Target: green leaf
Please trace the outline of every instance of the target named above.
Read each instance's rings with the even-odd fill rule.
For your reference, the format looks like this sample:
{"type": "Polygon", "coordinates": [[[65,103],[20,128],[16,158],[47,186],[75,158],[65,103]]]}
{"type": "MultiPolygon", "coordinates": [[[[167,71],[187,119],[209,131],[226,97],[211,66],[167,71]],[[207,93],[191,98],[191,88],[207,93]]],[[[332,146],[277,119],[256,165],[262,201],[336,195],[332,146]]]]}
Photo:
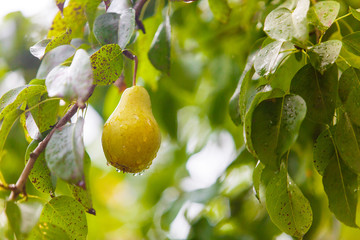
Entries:
{"type": "Polygon", "coordinates": [[[72,239],[77,240],[82,239],[86,239],[88,231],[87,223],[85,213],[82,206],[74,199],[70,197],[66,196],[60,196],[50,200],[44,207],[41,214],[39,222],[49,223],[58,227],[64,230],[71,240],[72,239]]]}
{"type": "Polygon", "coordinates": [[[310,60],[313,66],[322,74],[333,65],[339,56],[342,46],[342,42],[338,40],[330,40],[316,45],[310,48],[309,49],[308,53],[310,57],[310,60]]]}
{"type": "Polygon", "coordinates": [[[250,153],[254,155],[256,155],[252,142],[251,135],[252,137],[252,129],[253,113],[256,108],[262,101],[270,99],[275,98],[283,97],[285,94],[282,90],[278,89],[272,89],[270,85],[263,85],[265,86],[261,86],[256,90],[256,94],[249,99],[248,101],[250,106],[247,109],[245,117],[244,129],[245,135],[245,140],[246,146],[250,153]]]}
{"type": "Polygon", "coordinates": [[[56,4],[60,11],[62,12],[64,7],[65,0],[55,0],[56,2],[56,4]]]}
{"type": "Polygon", "coordinates": [[[328,197],[330,210],[335,214],[336,218],[346,225],[353,227],[357,227],[355,220],[356,218],[356,212],[358,195],[357,190],[358,190],[357,175],[350,170],[341,160],[336,153],[331,160],[324,173],[323,180],[324,189],[328,197]]]}
{"type": "Polygon", "coordinates": [[[294,47],[293,43],[287,42],[275,41],[267,45],[259,51],[255,59],[254,64],[255,71],[261,76],[266,76],[275,72],[278,67],[286,57],[292,52],[287,50],[295,48],[294,47]]]}
{"type": "Polygon", "coordinates": [[[215,18],[219,21],[223,23],[227,23],[229,19],[231,11],[231,10],[227,2],[227,0],[208,0],[209,6],[215,18]]]}
{"type": "Polygon", "coordinates": [[[120,47],[120,48],[125,49],[125,48],[129,42],[134,32],[135,28],[135,10],[131,8],[130,9],[126,9],[121,12],[119,25],[118,28],[118,43],[120,47]]]}
{"type": "Polygon", "coordinates": [[[42,96],[36,96],[32,98],[27,101],[28,105],[28,107],[32,109],[30,112],[33,119],[40,132],[41,133],[42,133],[50,129],[56,124],[57,120],[58,113],[59,107],[59,99],[54,99],[48,98],[47,94],[43,94],[42,96]]]}
{"type": "Polygon", "coordinates": [[[93,26],[96,16],[97,9],[99,5],[102,1],[103,0],[89,0],[91,1],[87,1],[85,8],[85,14],[88,21],[89,27],[91,32],[93,30],[93,26]]]}
{"type": "Polygon", "coordinates": [[[60,227],[56,225],[52,224],[48,222],[40,222],[33,228],[27,240],[70,240],[70,239],[66,232],[60,227]]]}
{"type": "Polygon", "coordinates": [[[279,169],[281,157],[286,153],[294,142],[295,142],[299,132],[300,126],[306,114],[306,105],[304,100],[300,96],[292,95],[285,95],[284,97],[271,99],[262,101],[255,109],[252,115],[251,132],[251,140],[256,154],[261,162],[268,167],[275,170],[279,169]]]}
{"type": "Polygon", "coordinates": [[[94,84],[103,85],[107,85],[111,84],[119,78],[121,74],[123,68],[123,64],[122,51],[118,44],[108,44],[101,48],[90,57],[94,75],[94,84]]]}
{"type": "Polygon", "coordinates": [[[85,151],[84,160],[84,172],[85,178],[86,190],[81,187],[72,184],[68,184],[68,186],[74,198],[80,203],[81,203],[87,212],[94,215],[96,214],[94,209],[93,208],[91,193],[90,188],[90,175],[89,177],[90,171],[91,161],[89,156],[85,151]]]}
{"type": "Polygon", "coordinates": [[[44,54],[45,54],[55,48],[62,45],[66,45],[70,44],[70,43],[72,39],[72,33],[71,29],[68,29],[68,30],[56,37],[46,46],[44,54]]]}
{"type": "Polygon", "coordinates": [[[339,96],[343,104],[347,114],[351,120],[351,121],[360,126],[360,104],[359,106],[360,100],[360,70],[355,68],[349,67],[341,76],[339,82],[339,96]]]}
{"type": "Polygon", "coordinates": [[[265,167],[260,161],[258,161],[254,169],[252,177],[253,183],[253,185],[255,193],[256,198],[260,201],[262,196],[260,194],[261,176],[262,172],[265,167]]]}
{"type": "Polygon", "coordinates": [[[350,6],[349,7],[350,11],[354,18],[356,18],[359,22],[360,20],[360,11],[359,11],[355,9],[350,6]]]}
{"type": "Polygon", "coordinates": [[[313,157],[314,165],[319,174],[323,176],[326,168],[328,165],[331,159],[335,154],[334,143],[334,128],[330,128],[323,131],[318,137],[314,145],[313,153],[313,157]]]}
{"type": "Polygon", "coordinates": [[[360,30],[359,32],[355,32],[345,36],[342,40],[343,43],[345,48],[350,52],[358,56],[360,56],[360,30]]]}
{"type": "Polygon", "coordinates": [[[360,174],[360,127],[353,125],[347,113],[340,109],[339,108],[339,113],[335,132],[335,136],[334,136],[337,148],[342,160],[352,169],[355,173],[360,174]]]}
{"type": "Polygon", "coordinates": [[[52,97],[56,96],[65,98],[70,100],[77,99],[80,101],[84,101],[86,97],[93,82],[92,71],[91,63],[88,55],[85,50],[79,49],[75,54],[73,61],[69,67],[65,66],[60,66],[56,67],[47,75],[46,80],[46,85],[49,96],[52,97]]]}
{"type": "Polygon", "coordinates": [[[170,59],[171,37],[171,29],[170,24],[169,17],[167,16],[165,21],[159,27],[156,32],[148,53],[148,57],[153,66],[157,69],[163,72],[168,73],[169,73],[170,69],[170,59]]]}
{"type": "Polygon", "coordinates": [[[278,228],[291,236],[301,238],[309,229],[312,224],[313,216],[311,207],[309,202],[302,193],[301,191],[291,178],[288,176],[286,168],[283,167],[269,182],[266,189],[266,207],[272,221],[278,228]]]}
{"type": "Polygon", "coordinates": [[[20,226],[21,228],[22,219],[21,212],[17,204],[13,201],[7,201],[5,207],[5,213],[7,217],[9,224],[17,239],[23,239],[22,236],[20,226]]]}
{"type": "Polygon", "coordinates": [[[44,39],[38,42],[34,45],[30,47],[30,53],[34,56],[40,59],[42,59],[45,54],[45,50],[47,45],[53,40],[50,39],[44,39]]]}
{"type": "Polygon", "coordinates": [[[299,70],[292,80],[290,92],[295,94],[300,95],[305,101],[307,105],[307,118],[313,121],[321,123],[327,124],[331,122],[333,118],[336,104],[338,79],[338,72],[336,64],[328,70],[322,75],[318,72],[309,64],[299,70]]]}
{"type": "Polygon", "coordinates": [[[45,79],[48,74],[53,68],[62,63],[69,58],[74,55],[74,54],[76,50],[75,48],[69,45],[63,45],[54,49],[45,55],[45,57],[43,58],[40,66],[37,73],[36,78],[41,79],[45,79]]]}
{"type": "Polygon", "coordinates": [[[243,120],[245,117],[246,107],[246,103],[248,99],[247,93],[252,77],[254,74],[254,68],[251,67],[251,69],[245,69],[239,81],[237,88],[230,101],[229,106],[229,110],[230,116],[235,125],[239,125],[242,124],[243,120]]]}
{"type": "Polygon", "coordinates": [[[116,13],[105,13],[96,18],[95,22],[94,23],[94,34],[97,40],[103,45],[109,44],[113,44],[118,42],[118,32],[120,17],[120,15],[116,13]]]}
{"type": "Polygon", "coordinates": [[[322,2],[318,2],[313,6],[312,6],[309,12],[309,17],[308,17],[311,24],[312,24],[320,30],[325,31],[332,25],[336,18],[338,14],[340,9],[340,5],[338,2],[334,1],[320,1],[322,2]]]}
{"type": "Polygon", "coordinates": [[[36,95],[42,94],[46,92],[46,90],[44,86],[36,85],[25,85],[11,90],[4,94],[0,99],[0,120],[10,112],[17,108],[24,102],[36,95]]]}
{"type": "Polygon", "coordinates": [[[66,32],[67,28],[72,30],[72,35],[74,38],[83,37],[84,26],[86,22],[85,11],[85,1],[70,0],[68,6],[64,8],[63,12],[62,14],[60,10],[55,16],[50,29],[48,33],[47,38],[55,38],[66,32]]]}
{"type": "Polygon", "coordinates": [[[55,131],[47,146],[45,150],[45,158],[50,171],[60,178],[69,183],[84,185],[84,169],[83,165],[84,153],[83,132],[83,128],[84,120],[80,117],[75,124],[70,124],[66,125],[59,129],[55,130],[55,131]]]}
{"type": "Polygon", "coordinates": [[[17,119],[23,112],[23,110],[22,110],[17,109],[13,110],[9,113],[1,120],[0,121],[0,153],[1,153],[5,144],[5,142],[10,131],[12,126],[17,119]]]}
{"type": "Polygon", "coordinates": [[[274,10],[269,13],[265,20],[264,26],[264,30],[268,35],[270,37],[279,41],[292,41],[296,42],[305,43],[308,38],[307,15],[308,9],[309,11],[310,1],[308,0],[299,0],[294,10],[286,8],[281,7],[274,10]]]}
{"type": "MultiPolygon", "coordinates": [[[[46,163],[45,158],[45,154],[42,152],[38,157],[29,175],[29,179],[37,190],[41,192],[49,194],[54,197],[55,189],[52,183],[52,180],[50,171],[46,163]]],[[[39,143],[39,141],[35,140],[28,145],[25,156],[25,163],[27,163],[30,157],[30,154],[35,150],[39,143]]]]}

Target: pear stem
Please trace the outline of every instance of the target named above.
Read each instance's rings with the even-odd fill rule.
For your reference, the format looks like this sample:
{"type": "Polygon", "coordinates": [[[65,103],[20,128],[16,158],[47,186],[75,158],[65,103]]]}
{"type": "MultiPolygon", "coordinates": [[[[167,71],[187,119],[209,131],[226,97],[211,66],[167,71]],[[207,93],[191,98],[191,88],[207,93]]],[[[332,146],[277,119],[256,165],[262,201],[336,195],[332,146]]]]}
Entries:
{"type": "Polygon", "coordinates": [[[133,86],[136,86],[136,80],[138,65],[138,60],[137,56],[132,53],[128,50],[124,49],[122,53],[128,58],[134,61],[134,65],[133,82],[133,86]]]}

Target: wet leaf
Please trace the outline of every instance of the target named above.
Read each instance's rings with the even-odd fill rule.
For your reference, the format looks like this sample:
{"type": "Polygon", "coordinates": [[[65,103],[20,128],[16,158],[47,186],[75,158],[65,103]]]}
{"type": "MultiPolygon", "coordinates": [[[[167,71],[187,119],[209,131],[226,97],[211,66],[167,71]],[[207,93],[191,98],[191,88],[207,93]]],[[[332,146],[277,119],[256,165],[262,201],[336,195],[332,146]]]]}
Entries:
{"type": "Polygon", "coordinates": [[[118,32],[120,17],[120,15],[116,13],[105,13],[96,18],[95,22],[94,23],[94,34],[97,40],[103,45],[109,44],[113,44],[118,42],[118,32]]]}
{"type": "Polygon", "coordinates": [[[229,19],[231,11],[231,10],[227,2],[227,0],[209,0],[209,6],[215,18],[219,21],[223,23],[227,23],[229,19]]]}
{"type": "Polygon", "coordinates": [[[275,72],[278,67],[286,57],[292,52],[287,50],[295,48],[294,47],[293,43],[287,42],[276,41],[267,45],[259,51],[255,59],[254,64],[255,71],[261,76],[266,76],[275,72]]]}
{"type": "Polygon", "coordinates": [[[307,105],[307,118],[313,121],[321,123],[327,124],[331,122],[333,118],[336,104],[337,93],[338,75],[338,71],[336,65],[335,65],[328,70],[322,75],[318,72],[309,64],[299,70],[292,80],[291,85],[290,91],[295,94],[300,95],[305,101],[307,105]]]}
{"type": "Polygon", "coordinates": [[[83,132],[83,128],[84,120],[80,117],[76,123],[66,125],[59,129],[55,130],[55,131],[47,146],[45,150],[45,159],[50,170],[54,174],[58,177],[69,183],[78,184],[84,181],[84,169],[83,165],[84,153],[83,132]]]}
{"type": "MultiPolygon", "coordinates": [[[[55,192],[55,188],[52,183],[52,180],[50,171],[47,165],[45,159],[45,155],[43,151],[38,157],[29,175],[29,179],[30,181],[38,191],[49,194],[53,196],[55,192]]],[[[39,141],[35,140],[29,144],[29,145],[26,151],[25,158],[25,164],[27,163],[30,157],[30,154],[35,150],[39,143],[39,141]]]]}
{"type": "Polygon", "coordinates": [[[63,9],[63,14],[59,11],[56,15],[53,21],[50,29],[48,33],[47,38],[54,38],[59,36],[64,33],[67,29],[71,29],[73,38],[82,37],[85,23],[86,23],[85,10],[85,1],[70,0],[69,5],[63,9]]]}
{"type": "Polygon", "coordinates": [[[72,39],[72,33],[71,29],[68,29],[68,30],[56,37],[46,46],[45,50],[45,54],[50,51],[54,49],[59,46],[64,45],[69,45],[72,39]]]}
{"type": "Polygon", "coordinates": [[[352,169],[355,173],[360,174],[360,127],[352,124],[352,123],[347,113],[340,109],[336,125],[335,136],[334,136],[337,148],[342,160],[352,169]]]}
{"type": "Polygon", "coordinates": [[[272,221],[278,228],[291,236],[301,238],[309,229],[312,224],[313,218],[312,210],[309,202],[298,187],[288,175],[286,168],[282,168],[269,182],[266,189],[266,207],[272,221]]]}
{"type": "Polygon", "coordinates": [[[30,47],[30,53],[34,56],[40,59],[42,59],[45,54],[45,50],[47,45],[53,40],[50,39],[44,39],[38,42],[34,45],[30,47]]]}
{"type": "Polygon", "coordinates": [[[70,240],[69,236],[67,234],[63,229],[56,225],[46,222],[40,222],[34,227],[29,236],[26,240],[70,240]]]}
{"type": "Polygon", "coordinates": [[[122,51],[118,44],[109,44],[104,46],[90,57],[91,63],[93,70],[94,76],[94,84],[103,85],[107,85],[111,84],[117,80],[120,76],[123,68],[123,60],[122,51]]]}
{"type": "Polygon", "coordinates": [[[86,190],[81,187],[71,184],[67,185],[72,193],[73,197],[80,203],[81,203],[87,212],[92,214],[95,215],[95,211],[93,208],[91,193],[90,188],[90,171],[91,161],[89,156],[85,151],[84,160],[84,170],[85,180],[86,190]]]}
{"type": "Polygon", "coordinates": [[[356,210],[357,206],[358,196],[357,189],[358,191],[357,175],[350,170],[341,160],[336,153],[332,158],[324,173],[323,180],[324,189],[328,197],[329,205],[330,210],[335,214],[336,218],[346,225],[353,227],[357,227],[355,220],[356,218],[356,210]]]}
{"type": "Polygon", "coordinates": [[[74,55],[74,54],[76,50],[75,48],[69,45],[64,45],[56,48],[47,53],[43,59],[37,73],[36,78],[41,79],[45,79],[50,71],[55,67],[62,63],[69,58],[74,55]]]}
{"type": "Polygon", "coordinates": [[[316,45],[310,48],[309,49],[308,53],[310,57],[310,60],[313,66],[322,74],[333,65],[339,56],[342,46],[342,45],[341,41],[337,40],[330,40],[316,45]]]}
{"type": "Polygon", "coordinates": [[[332,129],[327,129],[322,132],[318,137],[314,145],[313,153],[313,157],[314,165],[319,174],[323,176],[326,168],[328,166],[331,159],[335,154],[334,141],[334,128],[330,128],[332,129]]]}
{"type": "Polygon", "coordinates": [[[76,99],[79,101],[84,101],[86,97],[93,82],[92,69],[89,56],[84,49],[79,49],[75,54],[74,58],[70,66],[57,66],[50,72],[46,78],[46,85],[49,96],[52,97],[56,96],[71,100],[76,99]]]}
{"type": "Polygon", "coordinates": [[[285,94],[282,90],[278,89],[272,89],[270,85],[265,85],[256,89],[256,93],[252,96],[250,97],[249,102],[249,106],[247,106],[247,110],[246,111],[244,127],[245,137],[245,141],[247,149],[254,155],[256,155],[252,142],[251,135],[252,137],[252,131],[253,113],[256,108],[262,101],[270,99],[275,98],[283,97],[285,94]]]}
{"type": "Polygon", "coordinates": [[[338,14],[340,9],[340,5],[338,2],[334,1],[320,1],[322,2],[318,2],[313,6],[312,6],[309,12],[309,21],[320,30],[322,31],[326,31],[332,25],[338,14]]]}
{"type": "Polygon", "coordinates": [[[125,49],[131,38],[134,32],[135,28],[135,10],[131,8],[130,9],[126,9],[121,12],[119,25],[118,28],[118,43],[121,49],[125,49]]]}
{"type": "MultiPolygon", "coordinates": [[[[50,200],[44,207],[41,214],[39,221],[45,223],[49,223],[58,227],[64,230],[70,239],[78,240],[81,239],[86,239],[88,231],[87,223],[85,214],[82,206],[74,199],[70,197],[66,196],[60,196],[50,200]]],[[[58,228],[56,231],[59,232],[58,228]]]]}
{"type": "Polygon", "coordinates": [[[169,17],[167,16],[165,21],[159,27],[156,32],[151,45],[150,49],[148,53],[148,57],[153,66],[157,69],[163,72],[168,73],[169,73],[170,69],[170,55],[171,49],[170,51],[171,45],[171,30],[169,17]]]}
{"type": "Polygon", "coordinates": [[[300,126],[306,114],[306,105],[304,100],[300,96],[292,95],[286,95],[281,98],[275,98],[262,101],[254,110],[252,115],[251,132],[251,139],[253,147],[260,161],[266,166],[274,170],[279,169],[281,157],[285,154],[296,140],[299,132],[300,126]]]}
{"type": "Polygon", "coordinates": [[[309,11],[310,1],[308,0],[299,0],[294,10],[283,7],[278,8],[269,13],[265,20],[264,27],[264,31],[273,39],[280,41],[292,41],[301,43],[305,43],[308,38],[307,15],[308,9],[309,11]]]}
{"type": "Polygon", "coordinates": [[[343,104],[347,114],[352,122],[360,126],[360,70],[355,68],[350,67],[342,74],[339,83],[339,96],[343,104]]]}
{"type": "Polygon", "coordinates": [[[5,213],[7,217],[9,224],[17,239],[23,239],[20,227],[21,227],[22,219],[21,212],[17,204],[13,201],[7,201],[5,207],[5,213]]]}
{"type": "Polygon", "coordinates": [[[345,48],[350,52],[358,56],[360,56],[360,32],[356,32],[352,33],[343,37],[342,41],[344,45],[345,48]]]}

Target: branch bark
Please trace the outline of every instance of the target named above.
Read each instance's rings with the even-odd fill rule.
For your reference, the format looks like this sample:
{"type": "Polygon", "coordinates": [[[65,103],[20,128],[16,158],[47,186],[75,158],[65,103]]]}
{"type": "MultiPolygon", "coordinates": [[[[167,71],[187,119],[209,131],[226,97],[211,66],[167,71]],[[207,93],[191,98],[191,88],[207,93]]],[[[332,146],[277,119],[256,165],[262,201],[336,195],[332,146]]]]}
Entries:
{"type": "Polygon", "coordinates": [[[145,28],[141,20],[140,19],[141,13],[144,6],[147,1],[148,0],[138,0],[135,4],[134,8],[135,12],[135,19],[136,25],[137,25],[139,29],[141,29],[144,34],[146,33],[145,28]]]}
{"type": "MultiPolygon", "coordinates": [[[[56,129],[58,129],[66,124],[77,111],[80,107],[76,102],[70,109],[58,122],[55,126],[45,138],[40,142],[36,148],[30,155],[30,157],[28,161],[19,178],[14,187],[12,187],[12,191],[9,198],[11,200],[15,200],[17,196],[21,193],[22,193],[26,194],[25,187],[26,182],[29,175],[36,161],[39,156],[45,149],[48,143],[56,129]]],[[[84,101],[88,100],[92,94],[96,86],[97,85],[93,85],[89,90],[89,94],[85,97],[84,101]]]]}

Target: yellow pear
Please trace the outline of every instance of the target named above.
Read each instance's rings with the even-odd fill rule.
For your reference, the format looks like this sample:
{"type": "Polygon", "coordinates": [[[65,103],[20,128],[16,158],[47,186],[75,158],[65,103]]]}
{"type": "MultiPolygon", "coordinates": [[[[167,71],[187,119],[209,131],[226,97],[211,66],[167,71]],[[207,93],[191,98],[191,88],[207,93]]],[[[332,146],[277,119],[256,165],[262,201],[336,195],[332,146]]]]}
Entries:
{"type": "Polygon", "coordinates": [[[107,121],[104,126],[102,137],[102,145],[107,161],[116,168],[125,172],[136,173],[141,172],[149,167],[156,156],[161,142],[161,134],[157,123],[152,113],[151,103],[149,95],[145,88],[138,86],[134,86],[125,90],[118,105],[107,121]]]}

